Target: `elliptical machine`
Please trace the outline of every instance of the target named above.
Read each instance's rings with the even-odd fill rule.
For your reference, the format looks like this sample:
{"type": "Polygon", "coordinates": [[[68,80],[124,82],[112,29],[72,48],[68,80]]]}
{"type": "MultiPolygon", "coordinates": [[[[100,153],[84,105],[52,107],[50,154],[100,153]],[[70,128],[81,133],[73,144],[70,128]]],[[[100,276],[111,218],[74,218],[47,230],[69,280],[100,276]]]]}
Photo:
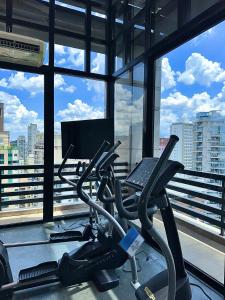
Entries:
{"type": "Polygon", "coordinates": [[[179,140],[177,136],[172,135],[167,145],[160,158],[144,158],[126,178],[125,183],[139,192],[125,199],[122,199],[121,186],[120,181],[116,180],[115,185],[115,199],[116,205],[120,218],[125,218],[129,220],[135,220],[139,218],[142,225],[142,229],[145,233],[145,239],[150,240],[154,240],[160,247],[167,262],[167,269],[161,272],[137,288],[135,293],[138,300],[148,299],[189,300],[192,298],[188,275],[185,270],[181,247],[174,217],[170,202],[165,189],[167,184],[178,171],[185,167],[180,163],[173,161],[168,161],[170,155],[175,145],[179,140]],[[168,246],[155,229],[151,220],[153,216],[160,209],[168,241],[168,246]]]}
{"type": "MultiPolygon", "coordinates": [[[[100,291],[105,291],[118,285],[118,278],[111,277],[111,270],[123,265],[128,258],[127,254],[118,244],[113,238],[107,237],[103,243],[99,241],[91,241],[87,242],[76,251],[72,251],[69,253],[64,253],[62,257],[59,261],[49,261],[27,269],[21,270],[19,274],[19,282],[12,282],[12,276],[6,248],[2,244],[2,250],[0,258],[0,273],[1,277],[0,298],[3,299],[12,298],[14,291],[23,290],[28,288],[40,286],[52,283],[60,282],[64,286],[69,286],[92,280],[100,291]]],[[[105,141],[96,154],[79,179],[77,184],[71,181],[70,184],[76,188],[78,195],[84,202],[104,216],[112,225],[122,239],[126,235],[119,223],[103,208],[93,201],[89,195],[84,191],[83,186],[84,183],[90,175],[94,167],[109,144],[105,141]]],[[[136,275],[137,271],[135,257],[130,259],[133,272],[133,283],[135,286],[138,282],[136,275]]],[[[64,165],[73,147],[71,146],[67,153],[62,165],[64,165]]]]}

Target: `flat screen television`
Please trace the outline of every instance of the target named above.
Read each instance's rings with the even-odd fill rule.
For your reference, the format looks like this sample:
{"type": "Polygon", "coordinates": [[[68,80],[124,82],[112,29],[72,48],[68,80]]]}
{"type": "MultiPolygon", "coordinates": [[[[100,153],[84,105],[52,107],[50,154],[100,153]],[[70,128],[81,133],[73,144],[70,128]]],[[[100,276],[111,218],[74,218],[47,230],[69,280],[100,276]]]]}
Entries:
{"type": "Polygon", "coordinates": [[[108,119],[98,119],[75,121],[61,122],[62,149],[62,157],[64,157],[71,143],[74,145],[74,150],[71,154],[69,158],[76,159],[92,159],[94,155],[104,140],[107,140],[111,145],[114,144],[114,122],[112,118],[108,119]]]}

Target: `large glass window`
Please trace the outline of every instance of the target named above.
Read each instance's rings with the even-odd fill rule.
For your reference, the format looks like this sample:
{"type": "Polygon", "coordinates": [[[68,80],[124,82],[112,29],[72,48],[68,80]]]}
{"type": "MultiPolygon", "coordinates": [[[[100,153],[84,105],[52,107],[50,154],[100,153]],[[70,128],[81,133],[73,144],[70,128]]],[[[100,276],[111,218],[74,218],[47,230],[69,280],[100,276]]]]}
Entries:
{"type": "Polygon", "coordinates": [[[174,134],[178,136],[179,140],[171,156],[173,160],[181,161],[185,168],[184,172],[178,174],[168,187],[168,192],[175,211],[175,216],[201,229],[202,234],[194,235],[195,239],[180,233],[181,241],[183,246],[185,258],[221,282],[224,280],[224,272],[223,253],[219,251],[220,246],[205,239],[204,231],[214,235],[224,235],[224,207],[220,204],[224,202],[223,196],[225,167],[225,149],[224,145],[225,121],[225,88],[224,84],[225,78],[225,56],[221,51],[225,38],[225,23],[223,22],[205,32],[156,61],[156,105],[157,109],[155,115],[155,155],[159,155],[167,144],[169,135],[174,134]],[[192,256],[187,249],[188,242],[193,242],[194,247],[191,247],[192,256]],[[217,268],[212,267],[212,264],[217,265],[217,268]],[[211,264],[206,263],[210,260],[211,264]]]}
{"type": "Polygon", "coordinates": [[[1,69],[0,72],[0,145],[1,183],[1,200],[0,207],[1,211],[18,210],[23,211],[28,208],[38,208],[37,217],[40,218],[42,214],[43,190],[44,136],[43,104],[44,92],[44,79],[43,75],[5,70],[1,69]]]}
{"type": "Polygon", "coordinates": [[[119,77],[116,81],[115,86],[115,139],[121,141],[122,143],[119,149],[120,161],[122,162],[126,162],[129,164],[129,168],[132,168],[135,164],[141,160],[142,154],[142,140],[143,118],[143,95],[144,91],[143,87],[144,75],[144,65],[141,63],[132,70],[119,77]]]}
{"type": "MultiPolygon", "coordinates": [[[[105,117],[105,82],[69,76],[62,76],[56,73],[55,78],[55,122],[54,145],[54,157],[55,165],[60,164],[62,160],[61,129],[61,122],[92,119],[99,119],[105,117]],[[56,87],[60,84],[59,88],[56,87]]],[[[82,202],[78,199],[75,189],[65,184],[64,184],[59,180],[58,176],[55,176],[54,187],[54,194],[55,214],[57,215],[60,211],[59,207],[63,205],[65,207],[76,204],[76,210],[79,211],[79,205],[82,211],[82,202]]],[[[72,178],[74,178],[74,166],[77,162],[77,160],[68,160],[68,166],[65,170],[71,173],[72,178]]],[[[87,142],[87,148],[88,146],[88,140],[87,142]]],[[[56,166],[55,172],[57,170],[56,166]]]]}

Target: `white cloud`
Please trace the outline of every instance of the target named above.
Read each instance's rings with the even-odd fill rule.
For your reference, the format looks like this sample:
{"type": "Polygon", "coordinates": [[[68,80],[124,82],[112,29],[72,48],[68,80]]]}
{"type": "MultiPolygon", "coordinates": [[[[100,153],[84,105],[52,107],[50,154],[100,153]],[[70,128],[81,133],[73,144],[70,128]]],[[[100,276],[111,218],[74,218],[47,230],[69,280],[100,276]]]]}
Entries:
{"type": "Polygon", "coordinates": [[[60,59],[57,63],[58,65],[62,65],[66,63],[66,60],[67,59],[64,58],[60,59]]]}
{"type": "Polygon", "coordinates": [[[5,130],[10,131],[10,133],[16,136],[20,134],[22,134],[26,135],[27,133],[27,128],[28,124],[32,123],[36,123],[37,124],[39,129],[43,129],[43,120],[39,119],[38,117],[38,113],[32,110],[28,110],[21,102],[21,101],[17,96],[1,91],[0,92],[0,102],[5,104],[4,105],[5,129],[5,130]]]}
{"type": "Polygon", "coordinates": [[[196,118],[196,113],[201,112],[206,112],[214,110],[218,110],[221,111],[221,114],[225,115],[225,82],[223,87],[219,93],[212,97],[207,92],[197,93],[194,94],[190,97],[188,97],[179,92],[170,93],[168,97],[161,99],[160,126],[161,134],[168,136],[169,134],[170,125],[175,122],[191,122],[196,118]]]}
{"type": "Polygon", "coordinates": [[[55,45],[55,54],[60,55],[65,55],[66,54],[66,50],[64,46],[56,44],[55,45]]]}
{"type": "Polygon", "coordinates": [[[93,73],[97,73],[104,74],[105,72],[105,55],[101,53],[97,53],[95,58],[93,60],[91,64],[91,70],[93,73]]]}
{"type": "Polygon", "coordinates": [[[185,66],[185,71],[182,73],[177,73],[179,82],[182,82],[188,85],[193,85],[191,84],[197,83],[204,86],[208,86],[208,87],[214,82],[223,82],[225,79],[225,70],[221,68],[221,67],[220,63],[209,60],[199,53],[192,53],[188,58],[186,61],[185,66]]]}
{"type": "Polygon", "coordinates": [[[162,92],[175,86],[176,84],[175,77],[175,73],[172,69],[170,65],[169,60],[167,57],[165,57],[162,59],[161,70],[161,90],[162,92]]]}
{"type": "Polygon", "coordinates": [[[84,64],[84,50],[72,48],[67,48],[68,61],[73,65],[77,67],[83,66],[84,64]]]}
{"type": "Polygon", "coordinates": [[[57,116],[60,117],[61,117],[62,121],[78,120],[87,119],[96,119],[103,118],[104,116],[104,112],[99,108],[94,107],[86,103],[79,99],[75,99],[73,103],[68,103],[67,107],[63,110],[58,111],[57,116]]]}
{"type": "MultiPolygon", "coordinates": [[[[27,76],[24,72],[15,72],[17,73],[12,73],[9,78],[2,78],[0,81],[0,86],[4,87],[5,88],[19,90],[25,90],[30,93],[31,96],[34,96],[39,93],[43,93],[44,91],[44,76],[42,75],[27,76]]],[[[70,93],[75,91],[76,89],[74,85],[68,86],[68,85],[65,81],[62,75],[56,73],[55,78],[55,86],[56,90],[58,88],[62,91],[68,92],[70,93]]]]}
{"type": "Polygon", "coordinates": [[[6,88],[8,84],[7,83],[6,79],[4,78],[3,77],[0,81],[0,86],[6,88]]]}

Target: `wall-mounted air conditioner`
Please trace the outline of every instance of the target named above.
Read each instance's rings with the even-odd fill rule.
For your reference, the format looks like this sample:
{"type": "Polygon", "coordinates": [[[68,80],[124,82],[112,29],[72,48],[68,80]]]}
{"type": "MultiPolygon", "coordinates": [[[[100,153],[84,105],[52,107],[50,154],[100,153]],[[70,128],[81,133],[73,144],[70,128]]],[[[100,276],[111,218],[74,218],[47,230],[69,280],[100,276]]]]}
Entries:
{"type": "Polygon", "coordinates": [[[6,32],[0,31],[0,61],[13,63],[26,65],[39,67],[43,64],[45,48],[45,44],[43,41],[26,36],[15,34],[10,32],[6,32]]]}

